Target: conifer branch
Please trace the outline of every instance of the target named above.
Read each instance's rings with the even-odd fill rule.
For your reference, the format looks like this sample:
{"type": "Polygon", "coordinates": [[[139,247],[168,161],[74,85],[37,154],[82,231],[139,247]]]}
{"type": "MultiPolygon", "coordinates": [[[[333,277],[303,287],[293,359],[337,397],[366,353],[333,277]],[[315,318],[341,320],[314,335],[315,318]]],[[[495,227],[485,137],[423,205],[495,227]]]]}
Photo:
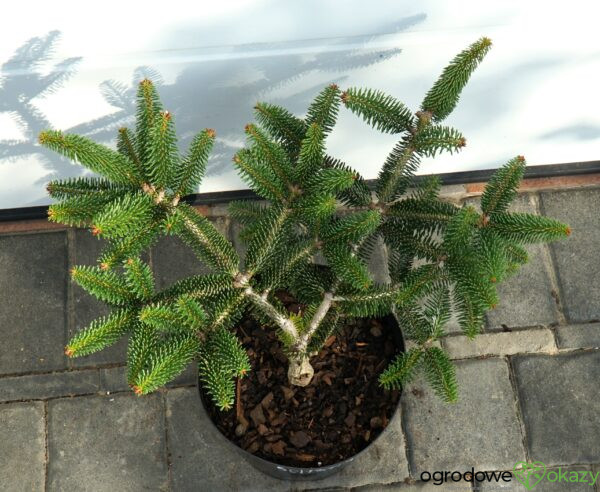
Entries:
{"type": "Polygon", "coordinates": [[[176,172],[174,188],[176,198],[193,192],[196,188],[204,175],[208,158],[216,137],[215,131],[211,129],[206,129],[194,137],[187,155],[184,159],[180,166],[177,167],[176,172]]]}
{"type": "Polygon", "coordinates": [[[89,327],[77,333],[70,341],[65,349],[65,354],[69,357],[77,357],[90,354],[103,349],[119,340],[127,331],[131,330],[135,322],[135,313],[128,309],[122,309],[112,313],[107,317],[99,318],[93,321],[89,327]]]}
{"type": "Polygon", "coordinates": [[[176,140],[172,114],[168,111],[161,111],[155,116],[155,120],[149,130],[147,148],[149,163],[149,175],[152,183],[157,189],[161,190],[172,185],[172,178],[173,170],[178,167],[178,153],[176,145],[176,140]]]}
{"type": "Polygon", "coordinates": [[[297,118],[285,109],[277,106],[266,103],[257,103],[254,109],[256,118],[263,127],[276,139],[280,141],[290,156],[296,156],[300,150],[301,143],[306,133],[307,125],[303,120],[297,118]]]}
{"type": "Polygon", "coordinates": [[[250,369],[246,354],[231,329],[249,307],[261,323],[274,324],[289,361],[288,378],[292,384],[307,386],[314,372],[309,360],[344,317],[380,316],[396,311],[407,334],[418,346],[399,356],[379,378],[386,388],[400,388],[421,368],[437,393],[449,402],[456,398],[456,378],[449,356],[435,346],[454,307],[463,330],[470,338],[480,330],[486,310],[497,304],[496,285],[528,258],[521,244],[556,239],[570,234],[568,226],[542,216],[506,212],[523,175],[524,159],[513,159],[493,176],[482,197],[482,215],[470,206],[457,207],[439,200],[440,180],[429,179],[405,197],[422,157],[457,151],[465,145],[465,138],[455,129],[438,125],[453,109],[468,78],[488,50],[491,43],[484,37],[454,59],[426,96],[420,110],[413,115],[397,99],[374,90],[350,89],[341,95],[335,84],[319,92],[303,120],[278,106],[261,103],[255,107],[259,125],[246,126],[249,146],[237,153],[233,161],[244,181],[270,204],[232,203],[230,214],[245,226],[240,236],[248,244],[244,270],[233,245],[208,220],[180,200],[199,186],[216,135],[208,128],[195,137],[185,158],[179,158],[171,114],[163,110],[155,88],[148,79],[139,83],[135,133],[120,128],[116,152],[79,136],[50,131],[41,133],[39,141],[105,177],[68,179],[49,183],[48,192],[60,202],[49,207],[49,219],[69,224],[91,225],[94,233],[112,241],[97,267],[74,267],[73,279],[97,297],[115,306],[113,313],[77,334],[67,347],[67,356],[81,355],[101,349],[130,332],[128,381],[137,394],[151,392],[181,372],[194,357],[198,357],[200,379],[219,408],[231,408],[235,395],[235,381],[250,369]],[[379,173],[375,198],[358,172],[325,153],[325,138],[333,129],[341,102],[380,131],[403,134],[379,173]],[[214,272],[180,281],[156,294],[151,270],[138,257],[161,234],[177,233],[214,272]],[[365,262],[381,237],[389,251],[390,285],[374,285],[365,262]],[[299,314],[289,314],[276,293],[287,288],[303,307],[299,314]],[[322,252],[328,265],[322,268],[310,262],[316,252],[322,252]],[[344,214],[335,215],[337,199],[350,207],[344,214]],[[121,264],[124,271],[110,271],[121,264]]]}
{"type": "Polygon", "coordinates": [[[323,298],[317,309],[311,319],[305,331],[299,339],[298,350],[301,352],[305,352],[313,336],[318,329],[328,313],[332,305],[334,297],[333,292],[326,292],[323,296],[323,298]]]}
{"type": "Polygon", "coordinates": [[[131,188],[116,184],[107,179],[92,177],[77,177],[75,178],[69,178],[62,180],[56,180],[49,182],[46,189],[52,198],[63,200],[83,196],[103,196],[107,198],[114,198],[118,195],[131,190],[131,188]]]}
{"type": "Polygon", "coordinates": [[[116,183],[137,185],[140,181],[131,170],[132,166],[128,158],[117,152],[79,135],[64,134],[60,131],[47,130],[40,133],[38,139],[40,144],[86,166],[92,171],[103,175],[116,183]]]}
{"type": "Polygon", "coordinates": [[[152,82],[148,79],[144,79],[139,83],[137,95],[136,128],[136,136],[135,140],[137,148],[137,153],[144,167],[144,176],[152,176],[153,172],[150,159],[150,132],[152,127],[156,121],[156,117],[162,108],[157,92],[152,82]]]}
{"type": "Polygon", "coordinates": [[[281,183],[274,179],[275,176],[267,166],[257,162],[252,154],[249,150],[243,149],[233,157],[234,166],[238,168],[242,178],[256,193],[263,197],[276,203],[281,203],[285,202],[286,194],[281,183]]]}
{"type": "Polygon", "coordinates": [[[140,182],[144,182],[146,178],[142,164],[136,150],[134,140],[134,136],[128,128],[123,127],[118,130],[117,148],[119,152],[129,158],[129,159],[134,165],[135,172],[140,182]]]}
{"type": "Polygon", "coordinates": [[[379,91],[350,88],[343,93],[341,98],[345,106],[353,112],[361,116],[368,124],[385,133],[401,133],[410,130],[413,125],[413,117],[409,109],[402,103],[394,98],[379,91]]]}
{"type": "Polygon", "coordinates": [[[411,381],[414,376],[417,367],[423,355],[423,351],[420,349],[414,348],[397,356],[393,363],[388,366],[384,372],[379,377],[379,381],[382,386],[388,390],[395,389],[399,389],[411,381]]]}
{"type": "Polygon", "coordinates": [[[233,247],[207,219],[199,214],[191,207],[181,203],[175,210],[176,224],[174,230],[196,253],[200,258],[216,270],[233,274],[237,272],[239,259],[233,247]]]}
{"type": "Polygon", "coordinates": [[[488,215],[498,212],[504,212],[510,203],[516,197],[518,185],[521,181],[524,174],[526,164],[524,156],[518,156],[512,159],[494,174],[490,179],[486,186],[483,194],[481,198],[481,204],[483,212],[488,215]]]}
{"type": "Polygon", "coordinates": [[[491,40],[484,37],[474,43],[468,48],[457,55],[447,67],[443,71],[441,76],[427,94],[421,105],[421,109],[432,113],[434,120],[439,122],[446,118],[453,110],[459,99],[461,91],[467,83],[472,73],[488,52],[491,47],[491,40]]]}
{"type": "Polygon", "coordinates": [[[322,130],[324,134],[330,133],[336,121],[339,108],[340,98],[339,96],[340,92],[337,84],[331,84],[319,93],[309,107],[307,113],[306,122],[309,127],[314,124],[318,125],[322,130]]]}
{"type": "Polygon", "coordinates": [[[282,314],[270,303],[261,295],[254,291],[251,286],[247,285],[244,289],[244,293],[252,302],[259,309],[273,321],[279,328],[293,339],[297,341],[299,338],[298,331],[293,321],[288,317],[282,314]]]}
{"type": "Polygon", "coordinates": [[[287,187],[291,186],[291,176],[292,172],[291,165],[285,152],[278,144],[271,142],[265,134],[253,124],[248,124],[245,128],[246,133],[254,144],[253,150],[258,158],[266,162],[273,171],[281,183],[287,187]]]}

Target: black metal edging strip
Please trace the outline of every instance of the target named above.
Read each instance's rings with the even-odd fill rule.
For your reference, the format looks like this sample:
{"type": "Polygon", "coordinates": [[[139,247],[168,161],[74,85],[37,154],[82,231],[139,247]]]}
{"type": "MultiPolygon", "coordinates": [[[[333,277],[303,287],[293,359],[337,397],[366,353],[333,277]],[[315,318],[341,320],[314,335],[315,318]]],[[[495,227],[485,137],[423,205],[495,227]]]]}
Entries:
{"type": "MultiPolygon", "coordinates": [[[[580,175],[600,173],[600,161],[588,161],[560,164],[542,165],[527,167],[525,173],[525,178],[543,178],[580,175]]],[[[211,205],[227,203],[233,200],[252,200],[260,198],[253,191],[247,189],[218,192],[213,192],[189,195],[184,200],[188,203],[194,205],[211,205]]],[[[488,181],[496,169],[479,170],[437,174],[443,185],[462,184],[488,181]]],[[[0,222],[46,218],[48,206],[36,206],[0,210],[0,222]]],[[[428,177],[424,175],[416,177],[417,181],[428,177]]],[[[374,180],[368,180],[368,184],[373,188],[374,180]]]]}

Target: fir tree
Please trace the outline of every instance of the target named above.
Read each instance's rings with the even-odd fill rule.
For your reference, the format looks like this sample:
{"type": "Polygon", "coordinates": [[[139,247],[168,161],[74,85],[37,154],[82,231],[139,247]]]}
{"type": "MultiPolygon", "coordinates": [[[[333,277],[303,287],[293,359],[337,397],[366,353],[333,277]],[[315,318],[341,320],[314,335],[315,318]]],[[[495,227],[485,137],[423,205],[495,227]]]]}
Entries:
{"type": "Polygon", "coordinates": [[[154,86],[147,80],[140,82],[136,129],[120,129],[117,152],[84,138],[53,131],[41,133],[39,142],[103,175],[99,178],[82,178],[51,182],[47,190],[58,202],[49,209],[50,220],[87,227],[110,242],[97,267],[74,267],[73,279],[94,295],[115,307],[113,312],[76,335],[66,348],[67,356],[87,355],[129,335],[128,379],[136,394],[147,394],[176,376],[194,358],[198,360],[200,378],[219,408],[230,408],[234,398],[234,380],[250,370],[247,356],[231,330],[246,312],[276,329],[289,361],[288,376],[292,385],[309,385],[314,372],[309,360],[344,318],[396,314],[407,337],[415,341],[414,348],[399,356],[379,377],[386,388],[400,387],[421,370],[436,392],[448,402],[458,397],[453,366],[446,353],[435,345],[454,309],[464,332],[471,338],[479,332],[485,311],[496,306],[498,283],[527,260],[524,244],[559,239],[569,234],[568,227],[552,219],[507,211],[523,175],[526,160],[520,156],[513,158],[492,177],[482,197],[481,212],[467,205],[461,207],[439,200],[440,185],[434,178],[415,185],[413,178],[421,157],[460,151],[467,142],[458,130],[438,124],[453,110],[469,77],[489,49],[490,41],[483,38],[458,55],[445,69],[415,114],[394,97],[373,90],[350,88],[343,92],[335,85],[327,86],[312,102],[305,118],[298,118],[283,108],[261,102],[255,106],[257,123],[245,126],[249,144],[232,158],[243,180],[269,204],[231,203],[231,215],[243,225],[242,236],[248,245],[243,265],[231,243],[181,198],[198,187],[216,134],[210,129],[198,134],[185,157],[177,154],[172,114],[163,110],[154,86]],[[342,105],[377,129],[400,136],[377,177],[374,196],[358,172],[325,153],[327,135],[332,131],[342,105]],[[138,257],[161,234],[177,234],[213,272],[183,280],[161,292],[155,292],[152,272],[138,257]],[[390,284],[375,284],[365,262],[380,237],[389,251],[390,284]],[[283,289],[292,293],[305,308],[298,314],[287,313],[274,294],[283,289]],[[327,259],[327,268],[318,268],[312,260],[318,252],[327,259]],[[339,201],[347,205],[343,215],[336,210],[339,201]]]}

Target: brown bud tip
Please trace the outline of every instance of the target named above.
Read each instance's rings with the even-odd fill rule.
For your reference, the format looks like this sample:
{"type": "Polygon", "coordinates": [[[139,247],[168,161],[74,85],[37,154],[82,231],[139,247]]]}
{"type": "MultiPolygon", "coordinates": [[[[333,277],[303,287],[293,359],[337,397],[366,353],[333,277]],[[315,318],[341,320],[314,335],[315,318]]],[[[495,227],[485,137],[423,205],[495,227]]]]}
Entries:
{"type": "Polygon", "coordinates": [[[206,133],[209,137],[214,138],[216,137],[216,133],[214,129],[209,129],[211,128],[207,129],[206,128],[206,133]]]}
{"type": "Polygon", "coordinates": [[[333,83],[329,85],[329,87],[334,90],[337,90],[339,88],[337,84],[333,83]]]}
{"type": "Polygon", "coordinates": [[[172,116],[170,112],[167,109],[160,114],[162,115],[164,119],[169,120],[170,120],[172,116]]]}
{"type": "Polygon", "coordinates": [[[101,228],[96,226],[92,226],[92,227],[91,231],[94,236],[98,236],[98,235],[102,234],[102,230],[101,228]]]}
{"type": "Polygon", "coordinates": [[[49,136],[47,131],[43,131],[39,133],[38,137],[38,141],[40,144],[44,144],[45,143],[49,140],[48,136],[49,136]]]}
{"type": "Polygon", "coordinates": [[[570,227],[567,227],[565,233],[566,231],[566,235],[569,236],[570,236],[572,231],[570,227]]]}
{"type": "Polygon", "coordinates": [[[70,274],[72,278],[73,277],[77,274],[77,269],[74,267],[69,270],[69,276],[70,274]]]}
{"type": "Polygon", "coordinates": [[[135,394],[139,396],[140,395],[142,395],[142,388],[136,385],[135,384],[132,388],[135,394]]]}
{"type": "Polygon", "coordinates": [[[127,263],[128,265],[132,265],[134,262],[135,261],[131,258],[129,258],[128,260],[127,258],[127,263]]]}
{"type": "Polygon", "coordinates": [[[140,82],[140,86],[147,87],[151,87],[153,85],[151,81],[147,78],[146,78],[141,81],[140,82]]]}
{"type": "Polygon", "coordinates": [[[100,269],[103,270],[108,270],[109,268],[109,264],[107,262],[104,262],[100,263],[100,269]]]}
{"type": "Polygon", "coordinates": [[[69,346],[65,347],[65,352],[64,352],[66,356],[71,357],[73,356],[74,352],[69,346]]]}
{"type": "Polygon", "coordinates": [[[242,162],[241,161],[240,157],[236,154],[235,156],[234,154],[233,161],[236,163],[242,162]]]}
{"type": "Polygon", "coordinates": [[[466,146],[466,138],[462,137],[459,141],[459,147],[463,147],[466,146]]]}
{"type": "Polygon", "coordinates": [[[481,45],[485,47],[493,45],[491,39],[487,37],[483,37],[481,40],[481,45]]]}
{"type": "Polygon", "coordinates": [[[250,124],[246,124],[244,128],[245,132],[248,133],[252,130],[253,126],[253,125],[249,123],[250,124]]]}
{"type": "Polygon", "coordinates": [[[246,369],[242,369],[240,372],[240,376],[245,376],[247,374],[247,370],[246,369]]]}
{"type": "Polygon", "coordinates": [[[341,95],[341,99],[343,103],[347,103],[349,97],[347,91],[344,91],[341,95]]]}
{"type": "Polygon", "coordinates": [[[118,130],[119,133],[125,133],[127,130],[127,128],[125,127],[120,127],[118,130]]]}
{"type": "Polygon", "coordinates": [[[497,304],[495,303],[490,306],[492,308],[490,309],[495,309],[497,306],[497,304]]]}
{"type": "Polygon", "coordinates": [[[54,218],[56,214],[55,210],[51,208],[49,208],[47,212],[48,217],[50,218],[54,218]]]}
{"type": "Polygon", "coordinates": [[[496,283],[497,281],[496,277],[491,277],[490,280],[491,283],[496,283]]]}
{"type": "Polygon", "coordinates": [[[519,160],[521,162],[525,161],[525,157],[521,155],[519,155],[518,157],[517,155],[517,160],[519,160]]]}

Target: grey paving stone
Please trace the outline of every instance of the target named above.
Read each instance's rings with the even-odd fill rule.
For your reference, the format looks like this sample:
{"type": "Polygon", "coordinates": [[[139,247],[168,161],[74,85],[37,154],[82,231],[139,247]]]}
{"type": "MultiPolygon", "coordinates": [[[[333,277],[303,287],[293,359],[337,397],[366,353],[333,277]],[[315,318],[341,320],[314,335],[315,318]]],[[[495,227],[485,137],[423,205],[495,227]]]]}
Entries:
{"type": "Polygon", "coordinates": [[[120,367],[109,368],[100,370],[101,386],[102,391],[111,393],[115,392],[132,391],[128,384],[127,377],[127,367],[122,366],[120,367]]]}
{"type": "MultiPolygon", "coordinates": [[[[455,334],[464,333],[460,325],[457,313],[453,310],[451,317],[444,327],[445,333],[450,334],[455,334]]],[[[453,294],[453,290],[451,286],[450,291],[451,297],[453,294]]]]}
{"type": "Polygon", "coordinates": [[[102,386],[98,370],[92,369],[93,370],[75,371],[69,371],[37,375],[31,375],[0,378],[0,401],[8,401],[38,399],[44,399],[63,396],[94,393],[102,390],[102,386]]]}
{"type": "Polygon", "coordinates": [[[18,492],[23,491],[40,491],[44,489],[45,471],[45,443],[44,420],[44,404],[40,402],[29,402],[0,405],[0,488],[4,491],[18,492]]]}
{"type": "Polygon", "coordinates": [[[426,482],[419,481],[412,483],[399,483],[387,485],[370,485],[353,489],[352,492],[439,492],[471,492],[472,488],[470,482],[451,482],[447,484],[436,485],[433,480],[426,482]]]}
{"type": "MultiPolygon", "coordinates": [[[[110,313],[110,309],[105,303],[98,300],[69,279],[72,284],[73,314],[73,326],[69,326],[69,339],[79,331],[85,328],[95,319],[110,313]]],[[[70,267],[77,265],[97,265],[97,260],[107,243],[93,236],[88,230],[78,229],[74,231],[74,242],[73,246],[74,254],[73,263],[70,267]]],[[[87,367],[101,364],[122,363],[126,358],[126,337],[116,344],[101,351],[87,356],[70,359],[73,367],[87,367]]]]}
{"type": "Polygon", "coordinates": [[[541,193],[541,201],[544,213],[549,216],[567,223],[571,228],[572,232],[569,238],[551,244],[555,257],[567,318],[571,321],[590,321],[600,319],[600,284],[596,281],[600,276],[600,262],[598,258],[598,247],[600,240],[600,190],[596,189],[541,193]]]}
{"type": "MultiPolygon", "coordinates": [[[[501,329],[503,325],[510,327],[523,327],[556,323],[558,319],[556,302],[552,296],[552,286],[548,269],[545,259],[546,254],[544,245],[537,244],[526,246],[529,256],[529,262],[521,267],[519,271],[498,286],[499,303],[497,307],[487,313],[487,327],[492,330],[501,329]]],[[[526,213],[536,213],[529,195],[525,194],[517,197],[509,209],[513,212],[526,213]]]]}
{"type": "Polygon", "coordinates": [[[557,327],[556,330],[557,340],[559,348],[585,348],[600,347],[600,323],[591,323],[589,324],[581,324],[557,327]]]}
{"type": "MultiPolygon", "coordinates": [[[[56,372],[52,373],[15,376],[0,378],[0,402],[5,402],[27,400],[40,400],[68,396],[87,395],[95,393],[100,394],[131,391],[127,381],[127,367],[115,367],[56,372]]],[[[192,374],[182,373],[183,382],[175,381],[179,384],[188,384],[188,380],[193,378],[192,374]]]]}
{"type": "Polygon", "coordinates": [[[527,356],[518,356],[513,359],[521,407],[525,424],[530,458],[552,465],[578,463],[595,463],[600,461],[600,387],[597,383],[600,379],[600,351],[594,350],[586,352],[576,352],[552,356],[533,355],[527,356]]]}
{"type": "Polygon", "coordinates": [[[181,374],[177,376],[174,380],[167,384],[168,387],[173,387],[187,385],[193,385],[197,384],[198,380],[198,376],[197,363],[192,361],[188,366],[181,374]]]}
{"type": "Polygon", "coordinates": [[[382,237],[379,237],[375,246],[368,260],[367,265],[373,279],[373,281],[379,284],[389,284],[391,281],[388,266],[388,257],[387,250],[382,237]]]}
{"type": "Polygon", "coordinates": [[[523,353],[543,352],[552,353],[557,351],[554,335],[549,328],[530,328],[530,329],[506,332],[483,333],[473,339],[463,336],[446,337],[442,339],[443,346],[448,352],[451,359],[458,359],[488,355],[498,355],[502,356],[523,353]]]}
{"type": "Polygon", "coordinates": [[[167,413],[171,456],[172,486],[174,490],[195,490],[202,484],[203,490],[226,491],[263,491],[328,489],[358,486],[376,482],[387,483],[405,479],[408,475],[399,416],[391,422],[386,434],[373,445],[370,450],[338,474],[322,480],[290,483],[271,478],[256,470],[236,453],[215,428],[201,406],[196,388],[178,388],[167,392],[167,413]]]}
{"type": "Polygon", "coordinates": [[[232,241],[239,256],[242,267],[244,264],[244,260],[247,250],[247,244],[240,238],[240,234],[242,227],[238,222],[232,221],[230,226],[231,234],[232,241]]]}
{"type": "Polygon", "coordinates": [[[65,327],[67,256],[66,232],[47,233],[0,236],[0,292],[2,292],[2,307],[0,311],[0,339],[2,343],[0,354],[0,374],[56,370],[66,368],[66,359],[63,352],[65,343],[65,327]]]}
{"type": "Polygon", "coordinates": [[[408,451],[412,476],[419,477],[423,471],[452,470],[468,470],[472,467],[478,470],[511,468],[515,462],[524,459],[521,433],[517,417],[515,398],[510,382],[507,363],[504,359],[490,358],[457,362],[457,377],[459,384],[459,400],[453,404],[448,404],[439,399],[424,380],[420,379],[408,386],[402,397],[408,451]]]}
{"type": "Polygon", "coordinates": [[[213,425],[201,406],[198,393],[196,388],[180,388],[167,391],[167,414],[169,441],[171,457],[171,488],[176,491],[201,490],[220,492],[221,491],[242,491],[253,492],[290,490],[290,484],[267,476],[256,470],[231,449],[223,437],[213,425]]]}
{"type": "MultiPolygon", "coordinates": [[[[208,267],[202,263],[194,253],[182,240],[175,236],[167,236],[159,239],[153,247],[151,251],[153,268],[155,275],[157,289],[161,290],[169,286],[178,280],[194,275],[204,274],[210,271],[208,267]]],[[[228,223],[226,218],[219,217],[212,221],[218,230],[227,237],[228,233],[228,223]]]]}
{"type": "Polygon", "coordinates": [[[161,394],[154,394],[142,398],[130,395],[90,396],[49,401],[49,425],[48,432],[49,446],[48,491],[78,491],[103,492],[151,490],[156,491],[168,489],[168,480],[162,399],[161,394]]]}
{"type": "Polygon", "coordinates": [[[555,475],[555,473],[574,472],[578,473],[577,478],[581,478],[580,472],[587,472],[585,478],[589,482],[591,469],[589,467],[578,466],[574,467],[569,467],[551,468],[547,468],[546,473],[542,479],[535,485],[528,490],[514,475],[510,482],[482,482],[475,488],[475,492],[526,492],[530,490],[544,492],[575,492],[580,491],[593,492],[593,486],[589,483],[567,482],[566,479],[570,477],[575,479],[575,475],[555,475]],[[558,480],[562,477],[561,481],[558,480]]]}

